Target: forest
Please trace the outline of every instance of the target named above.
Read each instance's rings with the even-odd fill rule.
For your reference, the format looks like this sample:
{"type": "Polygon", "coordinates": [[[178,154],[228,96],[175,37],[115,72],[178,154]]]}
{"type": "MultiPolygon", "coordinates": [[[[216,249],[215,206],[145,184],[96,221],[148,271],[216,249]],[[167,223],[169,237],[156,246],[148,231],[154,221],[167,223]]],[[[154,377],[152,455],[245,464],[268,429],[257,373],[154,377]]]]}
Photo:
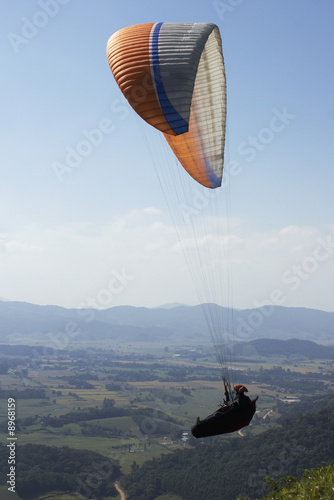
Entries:
{"type": "MultiPolygon", "coordinates": [[[[94,484],[94,493],[99,496],[118,494],[113,485],[120,473],[119,466],[115,461],[102,456],[97,453],[71,449],[67,446],[59,447],[40,445],[26,444],[18,448],[17,463],[17,486],[16,491],[23,500],[32,500],[45,493],[52,491],[71,491],[86,495],[89,491],[89,483],[94,484]]],[[[0,445],[0,478],[1,484],[6,484],[7,457],[8,453],[5,446],[0,445]]]]}
{"type": "Polygon", "coordinates": [[[127,493],[128,500],[153,500],[159,495],[170,493],[178,495],[185,500],[203,500],[203,498],[216,498],[229,500],[241,496],[253,499],[266,492],[266,476],[277,478],[290,475],[300,478],[306,469],[328,464],[334,462],[334,404],[333,399],[329,407],[316,413],[309,414],[285,421],[285,425],[273,430],[269,430],[257,436],[251,437],[246,441],[224,439],[203,443],[194,443],[195,450],[181,450],[146,463],[141,467],[133,465],[131,474],[122,477],[121,483],[127,493]]]}

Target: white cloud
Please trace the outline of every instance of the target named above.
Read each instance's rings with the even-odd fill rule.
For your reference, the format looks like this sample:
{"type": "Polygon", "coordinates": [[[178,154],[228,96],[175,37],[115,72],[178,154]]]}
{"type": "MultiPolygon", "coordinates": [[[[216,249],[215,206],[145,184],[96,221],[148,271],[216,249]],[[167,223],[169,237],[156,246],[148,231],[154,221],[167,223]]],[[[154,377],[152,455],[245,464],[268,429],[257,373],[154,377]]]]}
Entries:
{"type": "Polygon", "coordinates": [[[280,305],[297,306],[333,310],[331,299],[333,292],[333,283],[332,278],[334,270],[334,248],[330,248],[334,241],[334,232],[331,227],[329,233],[321,232],[318,228],[290,226],[279,231],[267,233],[259,233],[244,237],[242,245],[234,246],[233,253],[238,262],[244,262],[241,266],[234,266],[233,273],[235,290],[242,304],[247,301],[250,306],[269,298],[273,290],[277,289],[281,291],[285,301],[280,305]],[[328,239],[330,243],[319,253],[320,242],[328,239]]]}
{"type": "Polygon", "coordinates": [[[326,242],[326,238],[334,238],[334,227],[329,227],[323,232],[316,228],[291,226],[266,233],[243,234],[240,220],[228,231],[216,235],[210,225],[206,233],[191,237],[181,231],[179,239],[173,225],[165,222],[165,214],[151,207],[130,212],[121,217],[114,218],[107,226],[95,227],[88,225],[68,225],[45,230],[36,226],[27,228],[21,232],[1,234],[0,243],[0,296],[10,299],[43,304],[57,304],[67,307],[76,307],[110,287],[120,292],[102,296],[106,307],[121,304],[154,306],[169,302],[198,303],[196,291],[200,294],[201,298],[231,306],[230,283],[233,289],[233,305],[238,308],[247,308],[269,298],[273,289],[280,289],[285,297],[284,305],[313,307],[332,311],[334,253],[331,249],[331,239],[325,251],[315,253],[321,238],[326,242]],[[113,287],[114,272],[130,277],[125,286],[113,287]],[[187,260],[198,286],[196,290],[187,265],[187,260]]]}

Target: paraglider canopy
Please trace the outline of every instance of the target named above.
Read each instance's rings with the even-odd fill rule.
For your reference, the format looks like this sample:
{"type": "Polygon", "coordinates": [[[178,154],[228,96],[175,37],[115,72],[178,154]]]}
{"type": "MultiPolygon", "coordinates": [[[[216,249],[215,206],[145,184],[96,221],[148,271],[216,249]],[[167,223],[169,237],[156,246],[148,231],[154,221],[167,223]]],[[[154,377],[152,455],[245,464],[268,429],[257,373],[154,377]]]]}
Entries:
{"type": "Polygon", "coordinates": [[[107,44],[107,53],[109,64],[118,85],[131,106],[145,121],[163,133],[174,153],[187,172],[197,181],[205,187],[214,188],[221,186],[223,168],[225,135],[226,107],[226,84],[221,39],[218,27],[211,23],[180,23],[161,22],[136,25],[124,28],[112,35],[107,44]]]}

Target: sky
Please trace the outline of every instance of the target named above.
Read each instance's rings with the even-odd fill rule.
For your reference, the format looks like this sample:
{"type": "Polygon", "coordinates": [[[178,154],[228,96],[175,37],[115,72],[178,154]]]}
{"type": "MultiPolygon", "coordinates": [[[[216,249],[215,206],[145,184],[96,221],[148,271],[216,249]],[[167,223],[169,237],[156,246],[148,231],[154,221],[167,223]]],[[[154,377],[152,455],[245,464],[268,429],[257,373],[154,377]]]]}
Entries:
{"type": "MultiPolygon", "coordinates": [[[[266,0],[178,1],[162,2],[143,0],[139,2],[103,0],[11,0],[2,6],[1,43],[2,76],[0,81],[1,103],[0,264],[0,300],[23,301],[41,305],[52,304],[69,308],[86,307],[105,308],[120,305],[153,307],[174,302],[189,304],[214,300],[222,305],[245,309],[271,304],[334,311],[334,219],[333,173],[334,99],[333,29],[334,5],[331,0],[266,0]],[[189,269],[187,251],[194,239],[182,229],[182,220],[172,217],[182,203],[172,199],[158,171],[179,167],[156,131],[140,119],[123,98],[109,68],[106,56],[106,44],[112,34],[125,26],[157,21],[208,22],[216,23],[221,32],[227,80],[227,134],[223,186],[216,195],[224,209],[210,217],[198,210],[192,221],[195,228],[206,219],[205,230],[194,245],[225,246],[216,254],[214,266],[203,260],[189,269]],[[219,227],[219,235],[211,224],[214,218],[219,227]],[[209,271],[207,287],[205,273],[206,267],[209,271]]],[[[190,178],[190,191],[196,193],[197,187],[190,178]]]]}

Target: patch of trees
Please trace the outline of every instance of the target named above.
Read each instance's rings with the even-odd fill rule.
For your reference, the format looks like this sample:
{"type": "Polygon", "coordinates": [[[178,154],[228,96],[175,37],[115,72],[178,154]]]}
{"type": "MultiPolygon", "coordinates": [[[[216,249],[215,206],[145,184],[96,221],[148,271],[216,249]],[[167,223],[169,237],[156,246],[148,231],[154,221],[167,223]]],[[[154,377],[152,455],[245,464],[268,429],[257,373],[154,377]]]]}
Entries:
{"type": "MultiPolygon", "coordinates": [[[[170,405],[176,405],[180,406],[186,402],[186,398],[181,394],[174,393],[174,395],[171,391],[167,391],[159,388],[160,389],[150,389],[150,400],[153,401],[156,399],[162,399],[165,404],[170,405]]],[[[191,391],[189,389],[183,388],[181,390],[182,393],[187,395],[191,395],[191,391]]]]}
{"type": "Polygon", "coordinates": [[[90,423],[83,422],[81,425],[81,432],[83,436],[95,437],[96,436],[101,437],[105,437],[109,439],[114,438],[128,438],[131,431],[127,432],[123,431],[116,427],[110,427],[106,428],[99,424],[95,423],[90,424],[90,423]]]}
{"type": "Polygon", "coordinates": [[[267,357],[274,356],[272,357],[282,356],[294,359],[334,359],[334,348],[330,346],[323,346],[309,340],[293,339],[284,340],[263,338],[250,341],[251,342],[241,342],[236,344],[231,348],[235,355],[250,357],[260,356],[267,357]]]}
{"type": "Polygon", "coordinates": [[[71,377],[66,377],[67,381],[68,381],[69,385],[73,386],[77,389],[94,389],[94,386],[90,383],[83,379],[76,376],[69,376],[71,377]]]}
{"type": "Polygon", "coordinates": [[[4,358],[3,358],[1,359],[0,360],[0,375],[5,374],[7,374],[8,370],[10,367],[8,360],[4,358]]]}
{"type": "Polygon", "coordinates": [[[159,412],[159,416],[151,411],[146,414],[142,413],[134,414],[133,419],[137,426],[138,426],[142,433],[148,435],[152,437],[163,436],[169,436],[173,440],[181,439],[183,429],[175,423],[172,423],[173,419],[166,419],[167,416],[161,412],[159,412]]]}
{"type": "Polygon", "coordinates": [[[327,391],[326,382],[334,382],[334,372],[326,371],[326,374],[322,373],[312,373],[314,372],[301,373],[288,369],[290,368],[285,369],[280,366],[275,366],[270,369],[264,369],[261,367],[259,371],[250,370],[247,372],[241,373],[236,377],[239,383],[263,383],[268,384],[275,388],[284,388],[299,392],[311,393],[317,391],[327,391]]]}
{"type": "Polygon", "coordinates": [[[180,365],[172,365],[164,367],[164,372],[162,372],[162,366],[157,363],[153,363],[144,367],[141,364],[134,362],[124,363],[114,362],[109,363],[112,373],[106,377],[114,382],[147,381],[157,380],[168,382],[179,382],[191,380],[216,380],[220,378],[220,373],[218,369],[216,369],[200,366],[193,366],[195,367],[180,365]]]}
{"type": "Polygon", "coordinates": [[[93,349],[92,349],[89,351],[85,349],[75,349],[71,350],[68,350],[67,352],[70,358],[74,359],[75,360],[84,359],[88,359],[92,357],[95,354],[93,349]]]}
{"type": "MultiPolygon", "coordinates": [[[[48,397],[44,389],[36,388],[28,388],[24,390],[16,390],[18,389],[10,390],[6,390],[0,389],[0,399],[6,400],[9,398],[14,398],[18,401],[24,399],[47,399],[48,397]]],[[[6,419],[0,423],[0,432],[7,432],[8,423],[6,419]]],[[[17,430],[19,430],[21,424],[22,426],[23,419],[17,419],[17,430]]]]}
{"type": "Polygon", "coordinates": [[[110,382],[106,384],[106,390],[111,391],[120,391],[122,388],[121,384],[116,383],[112,382],[110,382]]]}
{"type": "Polygon", "coordinates": [[[300,415],[304,415],[311,412],[316,412],[320,410],[325,409],[333,405],[334,407],[334,394],[331,393],[326,396],[321,395],[317,396],[300,396],[300,402],[296,402],[288,404],[278,400],[276,404],[276,409],[281,415],[276,422],[283,425],[289,418],[289,420],[298,418],[300,415]]]}
{"type": "MultiPolygon", "coordinates": [[[[120,476],[120,469],[117,461],[108,459],[98,453],[85,450],[77,450],[66,447],[53,447],[42,445],[25,444],[17,447],[16,466],[16,474],[18,479],[16,483],[16,489],[22,500],[31,500],[52,491],[67,492],[76,492],[88,498],[93,498],[118,495],[112,483],[120,476]]],[[[0,445],[0,484],[6,486],[8,465],[7,463],[8,453],[6,446],[0,445]]]]}
{"type": "Polygon", "coordinates": [[[157,380],[158,378],[156,374],[153,370],[142,370],[135,371],[130,370],[115,371],[114,376],[113,374],[112,379],[116,382],[123,382],[138,381],[136,382],[150,381],[157,380]]]}
{"type": "MultiPolygon", "coordinates": [[[[80,380],[91,380],[98,381],[99,379],[98,375],[89,371],[88,371],[84,373],[77,373],[73,376],[77,379],[80,380]]],[[[64,379],[69,378],[67,377],[63,377],[64,379]]]]}
{"type": "Polygon", "coordinates": [[[203,500],[203,498],[218,498],[222,500],[228,500],[242,496],[253,499],[266,492],[266,475],[278,478],[289,475],[300,477],[306,469],[331,463],[334,459],[334,405],[317,413],[304,415],[297,420],[287,422],[276,430],[271,430],[250,438],[241,438],[230,436],[198,441],[193,440],[194,450],[180,450],[145,463],[142,467],[134,467],[129,475],[122,478],[121,483],[126,492],[128,500],[154,500],[157,496],[169,493],[180,496],[185,500],[203,500]]]}
{"type": "Polygon", "coordinates": [[[15,369],[17,370],[19,366],[20,375],[24,369],[25,372],[24,376],[27,376],[27,370],[26,368],[22,368],[22,364],[27,362],[28,360],[25,358],[13,358],[9,357],[7,358],[0,358],[0,375],[3,374],[7,374],[8,370],[11,369],[15,369]]]}
{"type": "Polygon", "coordinates": [[[47,395],[44,389],[38,388],[28,388],[23,390],[19,390],[15,389],[7,390],[0,389],[0,399],[7,399],[10,397],[14,398],[18,400],[23,399],[46,399],[47,395]]]}
{"type": "MultiPolygon", "coordinates": [[[[49,415],[43,417],[43,425],[58,428],[71,423],[79,423],[87,421],[115,417],[130,416],[130,410],[119,408],[110,407],[112,408],[91,408],[74,411],[72,411],[66,414],[56,417],[49,415]]],[[[25,423],[22,420],[21,424],[25,423]]]]}
{"type": "MultiPolygon", "coordinates": [[[[179,365],[170,367],[166,365],[164,373],[161,372],[161,366],[155,363],[144,367],[137,363],[122,363],[112,362],[112,373],[106,377],[114,383],[137,381],[150,381],[155,380],[169,382],[186,382],[190,380],[216,380],[220,379],[220,374],[219,370],[201,366],[189,366],[179,365]]],[[[325,374],[312,372],[302,373],[298,373],[289,369],[285,369],[280,366],[275,366],[270,369],[251,370],[245,371],[238,370],[234,371],[234,376],[241,383],[247,384],[252,382],[269,384],[275,387],[283,387],[289,389],[298,391],[298,386],[302,391],[309,392],[319,390],[325,390],[325,380],[329,382],[334,382],[334,372],[327,370],[325,374]]]]}
{"type": "MultiPolygon", "coordinates": [[[[6,356],[18,356],[27,357],[31,358],[35,356],[43,356],[47,350],[45,347],[41,346],[18,345],[11,345],[1,344],[1,353],[6,356]]],[[[65,351],[60,351],[63,352],[65,351]]]]}

